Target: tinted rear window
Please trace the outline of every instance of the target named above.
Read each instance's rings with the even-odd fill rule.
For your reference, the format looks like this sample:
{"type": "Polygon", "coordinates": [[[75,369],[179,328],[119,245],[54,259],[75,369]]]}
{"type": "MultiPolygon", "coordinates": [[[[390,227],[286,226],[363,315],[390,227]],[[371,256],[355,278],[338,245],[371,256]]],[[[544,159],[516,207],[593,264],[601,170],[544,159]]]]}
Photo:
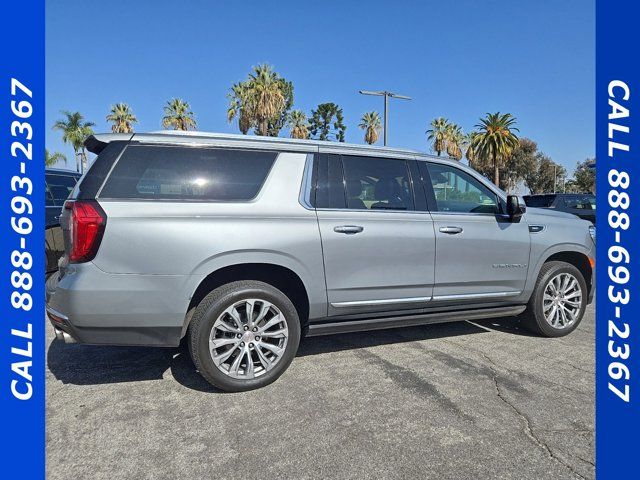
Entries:
{"type": "Polygon", "coordinates": [[[546,208],[551,207],[556,197],[555,195],[540,195],[538,196],[524,196],[525,204],[530,207],[539,208],[546,208]]]}
{"type": "Polygon", "coordinates": [[[95,198],[100,188],[104,182],[110,170],[125,146],[127,142],[117,141],[110,143],[104,148],[93,162],[83,179],[78,186],[75,193],[75,198],[82,199],[91,199],[95,198]]]}
{"type": "Polygon", "coordinates": [[[136,199],[196,200],[215,201],[246,200],[254,198],[260,189],[276,157],[276,152],[187,147],[130,145],[122,154],[100,194],[101,198],[136,199]]]}

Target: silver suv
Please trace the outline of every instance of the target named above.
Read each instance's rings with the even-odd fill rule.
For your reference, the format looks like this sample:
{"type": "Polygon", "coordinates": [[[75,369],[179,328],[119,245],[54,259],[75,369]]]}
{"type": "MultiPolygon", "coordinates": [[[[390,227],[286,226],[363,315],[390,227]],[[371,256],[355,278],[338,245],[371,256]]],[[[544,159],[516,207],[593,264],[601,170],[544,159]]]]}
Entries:
{"type": "Polygon", "coordinates": [[[106,134],[89,137],[85,146],[98,157],[65,203],[60,220],[66,247],[58,271],[47,283],[47,313],[59,340],[96,344],[176,346],[185,338],[197,370],[212,384],[226,391],[242,391],[267,385],[279,377],[293,360],[302,336],[517,315],[527,327],[548,338],[566,335],[578,326],[594,291],[595,229],[590,223],[569,214],[526,207],[514,196],[507,196],[479,174],[459,163],[411,151],[324,142],[197,133],[160,132],[148,134],[106,134]]]}

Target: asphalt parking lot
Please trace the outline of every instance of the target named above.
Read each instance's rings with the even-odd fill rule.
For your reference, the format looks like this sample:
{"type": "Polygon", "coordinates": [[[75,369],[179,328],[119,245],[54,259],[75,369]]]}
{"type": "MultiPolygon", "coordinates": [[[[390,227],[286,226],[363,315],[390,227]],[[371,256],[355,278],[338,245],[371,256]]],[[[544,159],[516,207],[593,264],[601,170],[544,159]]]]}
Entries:
{"type": "Polygon", "coordinates": [[[258,391],[229,395],[214,390],[196,373],[185,349],[70,346],[53,340],[52,328],[47,325],[47,472],[50,479],[87,478],[95,479],[318,478],[445,478],[555,479],[594,478],[594,308],[592,304],[578,330],[563,339],[545,339],[529,335],[510,319],[437,325],[305,339],[291,367],[276,383],[258,391]]]}

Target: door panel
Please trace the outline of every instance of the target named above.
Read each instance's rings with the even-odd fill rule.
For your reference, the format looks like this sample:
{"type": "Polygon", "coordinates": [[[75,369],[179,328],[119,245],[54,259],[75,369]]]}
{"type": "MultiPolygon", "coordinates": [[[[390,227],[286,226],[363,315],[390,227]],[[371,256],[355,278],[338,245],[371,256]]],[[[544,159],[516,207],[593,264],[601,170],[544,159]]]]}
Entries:
{"type": "Polygon", "coordinates": [[[336,315],[422,308],[431,299],[434,279],[435,239],[431,217],[426,208],[422,186],[409,172],[409,164],[406,160],[355,156],[320,155],[317,171],[316,207],[323,248],[327,289],[329,315],[336,315]],[[423,198],[416,198],[416,189],[423,198]]]}
{"type": "Polygon", "coordinates": [[[428,213],[329,211],[317,211],[325,262],[325,269],[330,315],[416,308],[424,307],[432,295],[434,275],[435,242],[432,222],[428,213]],[[342,233],[338,227],[343,226],[361,227],[362,231],[355,233],[342,233]]]}
{"type": "Polygon", "coordinates": [[[527,276],[530,248],[528,225],[524,222],[512,223],[502,212],[501,200],[495,193],[470,173],[451,165],[433,163],[421,168],[430,200],[436,238],[436,258],[435,281],[433,296],[435,301],[456,301],[473,303],[479,300],[498,301],[509,301],[523,290],[527,276]]]}
{"type": "Polygon", "coordinates": [[[525,222],[514,223],[489,215],[473,215],[432,213],[436,235],[436,268],[434,292],[434,300],[451,295],[470,295],[469,301],[476,300],[470,296],[493,298],[490,294],[496,294],[494,298],[506,298],[515,295],[523,290],[528,268],[530,245],[528,226],[525,222]],[[461,233],[445,233],[441,231],[449,227],[461,228],[461,233]]]}

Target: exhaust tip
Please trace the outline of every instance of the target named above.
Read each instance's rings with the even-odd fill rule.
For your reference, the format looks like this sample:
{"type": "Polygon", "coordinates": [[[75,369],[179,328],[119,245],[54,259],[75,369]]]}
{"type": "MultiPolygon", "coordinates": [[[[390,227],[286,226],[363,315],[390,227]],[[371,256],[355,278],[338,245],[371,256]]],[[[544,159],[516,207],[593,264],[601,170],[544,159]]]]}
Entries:
{"type": "Polygon", "coordinates": [[[57,328],[54,328],[55,335],[56,339],[60,341],[64,341],[64,338],[63,331],[57,328]]]}
{"type": "Polygon", "coordinates": [[[76,341],[72,336],[65,332],[63,332],[64,342],[67,344],[72,344],[76,343],[76,341]]]}
{"type": "Polygon", "coordinates": [[[60,329],[54,327],[55,335],[56,339],[60,341],[62,341],[66,344],[72,344],[77,343],[75,339],[70,335],[66,332],[65,332],[60,329]]]}

